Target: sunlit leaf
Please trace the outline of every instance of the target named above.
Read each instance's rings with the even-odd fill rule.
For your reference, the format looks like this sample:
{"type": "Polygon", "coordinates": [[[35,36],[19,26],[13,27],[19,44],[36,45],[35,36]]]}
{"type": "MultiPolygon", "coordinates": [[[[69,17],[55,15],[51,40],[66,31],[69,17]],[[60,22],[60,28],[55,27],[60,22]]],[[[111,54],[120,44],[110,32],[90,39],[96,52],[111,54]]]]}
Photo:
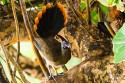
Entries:
{"type": "Polygon", "coordinates": [[[115,36],[112,41],[113,41],[113,46],[114,58],[114,62],[117,63],[121,62],[125,60],[125,23],[120,29],[115,36]]]}
{"type": "MultiPolygon", "coordinates": [[[[20,51],[22,55],[25,55],[25,57],[29,58],[29,59],[34,61],[36,59],[35,56],[34,51],[33,51],[31,42],[21,42],[21,43],[20,47],[21,45],[20,51]]],[[[15,49],[16,48],[17,49],[17,43],[13,45],[15,49]]]]}
{"type": "Polygon", "coordinates": [[[73,57],[72,56],[71,60],[68,61],[66,65],[67,68],[70,69],[74,66],[79,64],[81,61],[79,58],[73,57]]]}
{"type": "Polygon", "coordinates": [[[27,79],[30,83],[40,83],[42,81],[37,78],[32,77],[26,74],[25,75],[27,79]]]}
{"type": "Polygon", "coordinates": [[[115,2],[115,0],[98,0],[101,4],[108,7],[112,7],[112,6],[116,5],[115,2]]]}
{"type": "Polygon", "coordinates": [[[86,7],[86,3],[83,1],[81,3],[81,10],[83,11],[86,7]]]}
{"type": "Polygon", "coordinates": [[[117,9],[123,12],[125,10],[124,5],[124,3],[120,0],[116,0],[116,3],[115,1],[117,9]]]}
{"type": "Polygon", "coordinates": [[[103,12],[103,13],[108,14],[109,10],[108,7],[105,6],[101,4],[99,4],[100,7],[103,12]]]}
{"type": "Polygon", "coordinates": [[[111,5],[116,1],[114,0],[107,0],[107,2],[110,6],[111,5]]]}
{"type": "Polygon", "coordinates": [[[98,15],[96,10],[93,10],[91,13],[91,18],[93,23],[97,24],[98,22],[98,15]]]}
{"type": "Polygon", "coordinates": [[[9,3],[9,0],[2,0],[2,3],[5,4],[9,3]]]}

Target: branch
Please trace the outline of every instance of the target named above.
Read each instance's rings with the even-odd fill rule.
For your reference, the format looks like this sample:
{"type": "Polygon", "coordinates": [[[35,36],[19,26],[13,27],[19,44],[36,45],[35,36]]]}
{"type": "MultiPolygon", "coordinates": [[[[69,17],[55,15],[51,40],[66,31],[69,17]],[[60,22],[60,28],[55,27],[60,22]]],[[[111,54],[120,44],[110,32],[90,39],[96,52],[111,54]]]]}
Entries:
{"type": "Polygon", "coordinates": [[[41,68],[45,76],[49,78],[49,74],[50,75],[48,70],[45,64],[44,63],[44,62],[39,52],[35,46],[34,43],[34,35],[32,29],[32,27],[29,21],[29,18],[27,14],[25,2],[24,0],[19,0],[21,8],[22,13],[25,26],[29,37],[32,44],[33,49],[38,61],[41,68]]]}
{"type": "MultiPolygon", "coordinates": [[[[60,76],[56,77],[55,78],[57,82],[58,83],[105,83],[109,82],[118,83],[123,83],[124,81],[124,75],[125,69],[124,71],[125,63],[125,62],[117,64],[114,64],[113,61],[113,53],[109,53],[111,54],[103,57],[101,56],[96,57],[92,57],[88,60],[83,61],[82,63],[74,67],[67,72],[66,72],[64,76],[60,76]]],[[[41,82],[43,83],[56,83],[53,80],[45,81],[45,80],[41,82]]]]}

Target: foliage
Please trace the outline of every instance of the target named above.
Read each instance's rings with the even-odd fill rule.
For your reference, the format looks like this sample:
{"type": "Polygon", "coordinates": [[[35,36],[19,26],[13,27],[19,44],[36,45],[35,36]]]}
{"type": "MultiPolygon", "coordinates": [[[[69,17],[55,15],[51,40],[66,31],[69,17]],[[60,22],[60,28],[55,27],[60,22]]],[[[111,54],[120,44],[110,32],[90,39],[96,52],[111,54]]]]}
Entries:
{"type": "Polygon", "coordinates": [[[124,11],[125,9],[123,6],[124,2],[123,2],[120,0],[98,0],[100,3],[107,7],[112,7],[116,5],[117,9],[121,11],[124,11]]]}
{"type": "MultiPolygon", "coordinates": [[[[10,3],[10,0],[2,0],[2,3],[3,5],[6,4],[10,3]]],[[[34,0],[32,0],[25,0],[25,2],[30,2],[34,0]]],[[[1,1],[1,0],[0,0],[0,1],[1,1]]]]}
{"type": "MultiPolygon", "coordinates": [[[[114,63],[119,63],[125,60],[125,55],[124,57],[125,51],[125,33],[124,35],[125,31],[125,23],[116,34],[112,41],[113,42],[113,46],[114,58],[114,63]]],[[[104,13],[108,13],[108,9],[105,7],[111,7],[116,5],[117,9],[121,11],[124,11],[125,9],[123,6],[123,3],[125,3],[120,0],[104,0],[106,1],[102,0],[97,0],[102,4],[104,4],[100,6],[104,13]]]]}
{"type": "Polygon", "coordinates": [[[124,24],[117,33],[113,39],[113,46],[114,58],[114,62],[117,63],[118,63],[125,60],[125,24],[124,24]]]}
{"type": "Polygon", "coordinates": [[[5,4],[9,3],[9,0],[2,0],[2,3],[5,4]]]}

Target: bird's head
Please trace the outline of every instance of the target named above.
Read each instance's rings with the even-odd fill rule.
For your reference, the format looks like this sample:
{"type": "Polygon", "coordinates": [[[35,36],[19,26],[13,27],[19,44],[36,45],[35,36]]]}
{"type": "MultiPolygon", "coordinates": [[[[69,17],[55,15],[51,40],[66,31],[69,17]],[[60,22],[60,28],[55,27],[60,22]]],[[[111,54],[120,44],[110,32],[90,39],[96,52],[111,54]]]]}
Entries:
{"type": "Polygon", "coordinates": [[[70,48],[70,44],[66,41],[62,41],[62,43],[61,47],[64,49],[69,49],[70,48]]]}

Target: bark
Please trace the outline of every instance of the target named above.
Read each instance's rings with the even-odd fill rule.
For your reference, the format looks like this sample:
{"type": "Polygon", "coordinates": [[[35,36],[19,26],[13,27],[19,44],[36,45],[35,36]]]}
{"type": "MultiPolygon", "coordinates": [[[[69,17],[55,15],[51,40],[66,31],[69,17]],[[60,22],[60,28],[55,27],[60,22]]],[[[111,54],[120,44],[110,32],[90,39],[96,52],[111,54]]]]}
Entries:
{"type": "MultiPolygon", "coordinates": [[[[55,78],[57,82],[58,83],[125,83],[125,72],[124,74],[125,70],[124,68],[125,66],[125,62],[120,63],[118,64],[114,64],[112,60],[113,60],[113,54],[111,53],[110,55],[103,57],[101,56],[93,58],[95,57],[92,57],[91,59],[84,61],[80,64],[74,67],[67,72],[66,72],[64,76],[60,76],[56,77],[55,78]]],[[[46,80],[42,81],[44,83],[55,83],[55,81],[53,80],[44,81],[46,80]]]]}

